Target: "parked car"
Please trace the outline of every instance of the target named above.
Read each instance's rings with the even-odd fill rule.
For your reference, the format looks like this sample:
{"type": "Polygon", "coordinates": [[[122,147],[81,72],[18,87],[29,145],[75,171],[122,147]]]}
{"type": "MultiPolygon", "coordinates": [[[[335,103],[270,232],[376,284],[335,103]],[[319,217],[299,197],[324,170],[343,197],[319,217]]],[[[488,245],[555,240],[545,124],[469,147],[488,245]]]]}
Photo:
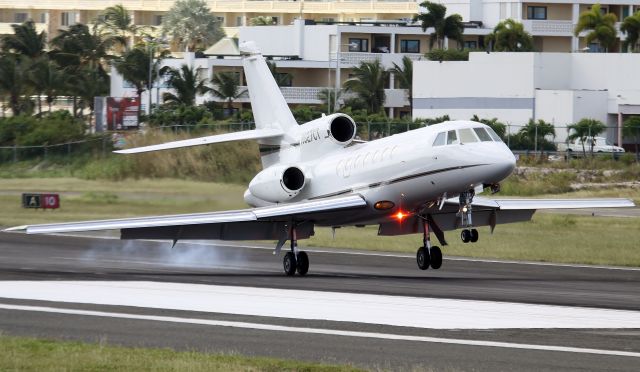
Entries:
{"type": "MultiPolygon", "coordinates": [[[[586,137],[584,144],[584,151],[588,153],[591,152],[591,146],[593,146],[593,153],[624,153],[625,151],[622,147],[616,146],[606,142],[608,141],[603,137],[586,137]]],[[[583,150],[583,145],[581,139],[577,139],[566,143],[561,143],[557,145],[558,151],[565,151],[569,153],[572,152],[578,154],[582,154],[583,150]]]]}

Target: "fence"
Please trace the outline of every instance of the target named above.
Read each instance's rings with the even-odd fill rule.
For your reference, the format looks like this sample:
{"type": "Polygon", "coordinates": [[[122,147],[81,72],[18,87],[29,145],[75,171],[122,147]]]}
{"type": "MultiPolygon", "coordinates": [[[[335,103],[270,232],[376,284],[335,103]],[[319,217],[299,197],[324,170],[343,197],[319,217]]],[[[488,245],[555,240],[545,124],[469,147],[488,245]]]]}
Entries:
{"type": "Polygon", "coordinates": [[[113,148],[113,142],[109,136],[102,136],[102,137],[50,145],[32,146],[0,146],[0,162],[17,162],[23,160],[28,160],[37,158],[45,160],[54,158],[70,160],[73,157],[80,155],[89,155],[97,157],[105,157],[113,148]]]}
{"type": "MultiPolygon", "coordinates": [[[[118,136],[113,133],[106,133],[100,137],[92,138],[86,140],[39,146],[0,146],[0,162],[14,162],[36,158],[45,159],[53,158],[62,159],[88,154],[97,157],[104,157],[119,145],[113,143],[118,136]]],[[[516,155],[530,157],[559,157],[566,158],[567,153],[563,151],[556,151],[556,145],[563,142],[554,142],[552,136],[538,136],[535,132],[531,141],[524,143],[516,136],[524,126],[510,125],[506,127],[505,142],[516,155]]],[[[359,139],[369,141],[423,127],[426,124],[410,122],[359,122],[357,126],[357,135],[359,139]]],[[[202,124],[192,125],[176,125],[160,127],[154,129],[186,133],[195,136],[255,129],[255,125],[252,121],[231,123],[202,124]]],[[[597,155],[601,157],[609,157],[616,159],[621,155],[618,153],[606,153],[597,155]]],[[[608,127],[607,131],[613,131],[614,136],[617,134],[618,127],[608,127]]],[[[632,144],[626,148],[635,153],[635,148],[632,144]]],[[[573,152],[573,156],[581,156],[581,152],[573,152]]],[[[640,160],[640,156],[636,154],[636,160],[640,160]]],[[[562,129],[567,127],[556,127],[556,129],[562,129]]],[[[587,145],[586,152],[590,152],[587,145]]],[[[600,136],[606,137],[606,133],[600,136]]]]}

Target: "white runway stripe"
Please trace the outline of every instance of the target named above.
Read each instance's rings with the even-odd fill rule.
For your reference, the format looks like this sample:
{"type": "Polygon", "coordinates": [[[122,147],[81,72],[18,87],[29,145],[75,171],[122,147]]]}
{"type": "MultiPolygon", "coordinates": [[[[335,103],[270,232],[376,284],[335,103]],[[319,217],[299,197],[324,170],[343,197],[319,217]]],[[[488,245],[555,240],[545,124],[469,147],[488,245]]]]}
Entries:
{"type": "Polygon", "coordinates": [[[99,281],[1,281],[0,286],[0,298],[126,306],[260,316],[362,323],[433,329],[584,328],[640,328],[640,312],[619,310],[483,301],[443,299],[279,289],[176,283],[99,281]]]}
{"type": "Polygon", "coordinates": [[[107,312],[55,308],[47,307],[0,304],[0,309],[52,313],[74,315],[104,317],[126,319],[180,323],[214,326],[273,331],[329,335],[349,337],[358,337],[402,341],[423,342],[447,344],[506,348],[532,350],[579,353],[640,358],[640,353],[623,351],[544,345],[525,344],[489,341],[442,338],[366,332],[284,326],[244,322],[222,321],[203,319],[145,315],[107,312]]]}

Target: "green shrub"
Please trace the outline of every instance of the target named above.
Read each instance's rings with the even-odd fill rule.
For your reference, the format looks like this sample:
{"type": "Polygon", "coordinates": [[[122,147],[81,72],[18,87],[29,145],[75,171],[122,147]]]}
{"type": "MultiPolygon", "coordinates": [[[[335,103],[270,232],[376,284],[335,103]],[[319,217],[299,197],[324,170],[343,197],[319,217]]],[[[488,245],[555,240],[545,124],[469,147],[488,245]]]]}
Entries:
{"type": "Polygon", "coordinates": [[[427,58],[432,61],[469,61],[469,50],[467,49],[459,50],[461,49],[433,49],[426,53],[427,58]]]}

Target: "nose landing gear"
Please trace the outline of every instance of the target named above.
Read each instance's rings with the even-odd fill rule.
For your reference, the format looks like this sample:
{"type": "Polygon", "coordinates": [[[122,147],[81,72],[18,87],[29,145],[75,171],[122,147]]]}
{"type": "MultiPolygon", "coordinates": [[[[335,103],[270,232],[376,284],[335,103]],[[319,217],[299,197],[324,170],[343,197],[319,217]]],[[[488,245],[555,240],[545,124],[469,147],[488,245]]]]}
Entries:
{"type": "Polygon", "coordinates": [[[460,208],[459,213],[460,219],[460,226],[463,226],[464,230],[461,231],[461,240],[465,243],[471,242],[474,243],[478,241],[479,235],[477,229],[473,228],[472,215],[472,204],[473,198],[475,194],[474,190],[469,190],[469,191],[461,193],[459,197],[459,202],[460,208]]]}

